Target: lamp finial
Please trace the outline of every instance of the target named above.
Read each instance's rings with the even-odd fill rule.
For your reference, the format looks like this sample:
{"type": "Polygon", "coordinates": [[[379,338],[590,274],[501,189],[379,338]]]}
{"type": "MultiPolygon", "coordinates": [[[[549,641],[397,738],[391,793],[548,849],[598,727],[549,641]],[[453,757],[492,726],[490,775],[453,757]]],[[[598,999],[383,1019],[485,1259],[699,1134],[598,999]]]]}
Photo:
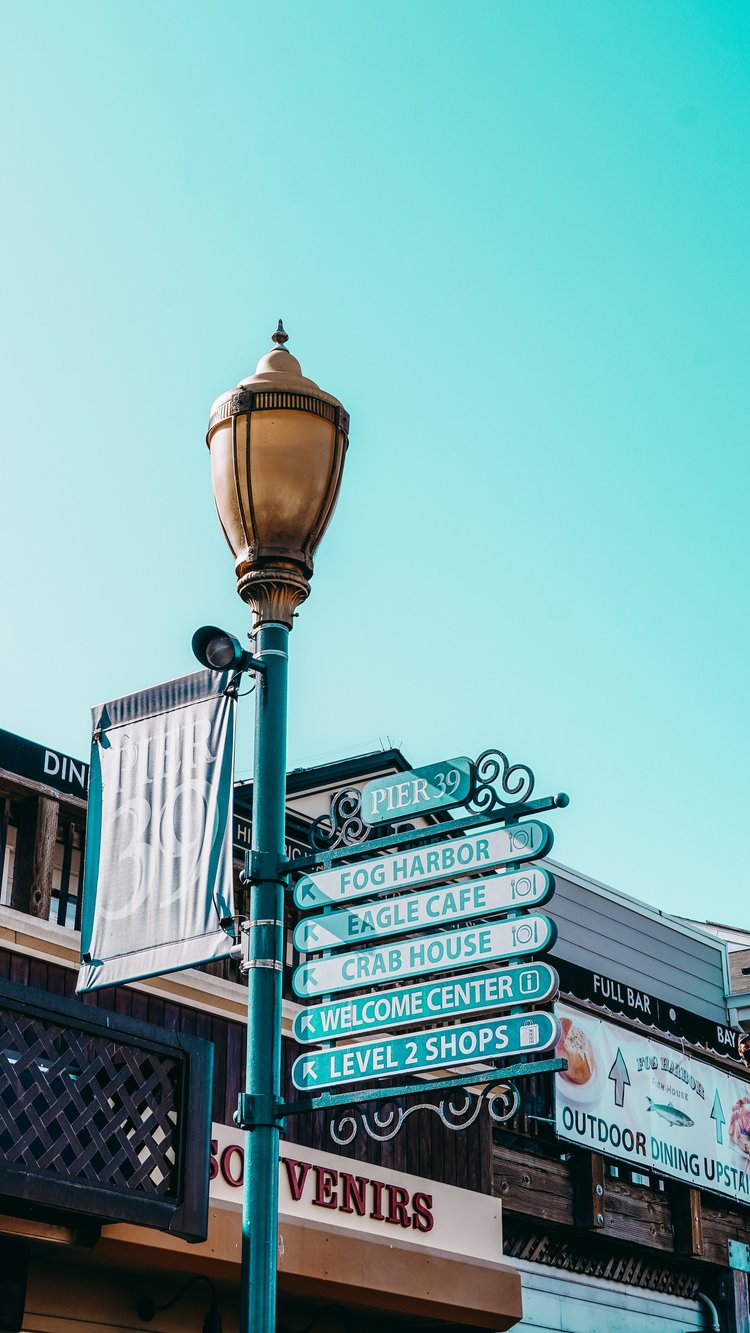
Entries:
{"type": "Polygon", "coordinates": [[[279,319],[277,329],[272,335],[272,341],[278,349],[286,351],[288,350],[284,345],[288,340],[289,336],[284,329],[282,319],[279,319]]]}

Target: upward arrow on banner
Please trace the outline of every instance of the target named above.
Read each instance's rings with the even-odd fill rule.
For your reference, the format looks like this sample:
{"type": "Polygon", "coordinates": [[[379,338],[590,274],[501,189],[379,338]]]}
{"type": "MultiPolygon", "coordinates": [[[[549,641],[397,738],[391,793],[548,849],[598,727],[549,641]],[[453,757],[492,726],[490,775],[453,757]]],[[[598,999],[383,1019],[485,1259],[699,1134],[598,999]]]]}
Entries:
{"type": "Polygon", "coordinates": [[[631,1082],[626,1064],[619,1045],[616,1056],[607,1078],[614,1083],[614,1091],[615,1105],[621,1108],[624,1104],[625,1087],[630,1086],[631,1082]]]}
{"type": "Polygon", "coordinates": [[[716,1138],[717,1144],[723,1145],[723,1129],[726,1122],[718,1089],[717,1087],[714,1098],[712,1110],[709,1117],[714,1121],[716,1138]]]}

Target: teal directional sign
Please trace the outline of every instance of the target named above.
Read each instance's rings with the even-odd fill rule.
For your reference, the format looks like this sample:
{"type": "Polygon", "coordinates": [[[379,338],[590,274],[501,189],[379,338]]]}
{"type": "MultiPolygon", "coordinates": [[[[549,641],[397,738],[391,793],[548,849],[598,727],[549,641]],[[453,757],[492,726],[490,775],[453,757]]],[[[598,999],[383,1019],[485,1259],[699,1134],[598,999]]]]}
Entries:
{"type": "Polygon", "coordinates": [[[294,945],[302,952],[318,952],[364,941],[441,925],[515,909],[540,906],[552,896],[555,886],[554,877],[546,871],[536,867],[419,892],[407,893],[347,909],[307,918],[299,922],[294,931],[294,945]]]}
{"type": "Polygon", "coordinates": [[[407,887],[415,887],[472,873],[484,873],[504,864],[526,862],[545,855],[552,848],[553,834],[549,826],[537,820],[529,820],[520,823],[438,842],[428,847],[403,851],[320,872],[300,878],[294,887],[294,902],[302,910],[342,903],[407,887]]]}
{"type": "Polygon", "coordinates": [[[553,1015],[542,1012],[482,1021],[360,1043],[355,1045],[302,1053],[291,1068],[294,1087],[305,1091],[348,1083],[420,1072],[470,1063],[490,1062],[497,1059],[548,1050],[560,1039],[560,1025],[553,1015]]]}
{"type": "Polygon", "coordinates": [[[390,1030],[397,1027],[520,1005],[538,1004],[554,997],[558,989],[558,978],[554,969],[544,962],[539,962],[475,973],[396,988],[319,1005],[310,1005],[298,1011],[293,1022],[293,1036],[300,1043],[323,1042],[346,1036],[356,1036],[375,1031],[390,1030]]]}
{"type": "Polygon", "coordinates": [[[334,992],[359,988],[422,974],[458,969],[507,958],[528,956],[545,952],[554,944],[557,932],[553,921],[543,914],[530,914],[521,919],[489,923],[427,935],[357,952],[336,954],[330,957],[303,963],[293,973],[293,990],[302,998],[321,997],[334,992]]]}
{"type": "Polygon", "coordinates": [[[361,816],[366,824],[372,825],[462,804],[471,794],[473,775],[473,765],[467,757],[460,757],[386,777],[372,780],[361,789],[361,816]]]}

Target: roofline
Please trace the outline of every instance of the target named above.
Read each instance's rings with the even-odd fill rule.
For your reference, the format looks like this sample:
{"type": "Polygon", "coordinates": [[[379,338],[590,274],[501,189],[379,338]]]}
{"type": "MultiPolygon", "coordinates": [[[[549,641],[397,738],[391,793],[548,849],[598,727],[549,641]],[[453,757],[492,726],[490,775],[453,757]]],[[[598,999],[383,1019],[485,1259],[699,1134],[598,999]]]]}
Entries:
{"type": "Polygon", "coordinates": [[[654,907],[630,895],[624,893],[548,857],[544,857],[544,863],[582,887],[590,889],[609,899],[631,905],[642,914],[655,920],[665,921],[674,929],[699,943],[707,942],[719,949],[726,962],[727,952],[726,942],[702,930],[682,924],[680,918],[654,907]]]}

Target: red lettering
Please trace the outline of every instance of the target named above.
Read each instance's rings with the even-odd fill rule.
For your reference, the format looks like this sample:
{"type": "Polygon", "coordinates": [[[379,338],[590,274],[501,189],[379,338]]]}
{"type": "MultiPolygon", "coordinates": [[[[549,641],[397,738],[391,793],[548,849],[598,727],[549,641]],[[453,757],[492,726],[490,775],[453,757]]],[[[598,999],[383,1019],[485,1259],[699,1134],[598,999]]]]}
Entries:
{"type": "Polygon", "coordinates": [[[346,1172],[340,1172],[341,1190],[341,1202],[338,1209],[346,1214],[354,1212],[361,1217],[365,1217],[367,1208],[366,1199],[367,1186],[369,1182],[368,1178],[360,1176],[354,1177],[346,1172]]]}
{"type": "Polygon", "coordinates": [[[219,1171],[219,1167],[216,1155],[218,1151],[218,1142],[215,1138],[210,1140],[210,1155],[209,1178],[210,1181],[215,1179],[219,1171]]]}
{"type": "Polygon", "coordinates": [[[409,1201],[409,1194],[407,1190],[399,1186],[389,1185],[390,1205],[386,1221],[408,1229],[411,1225],[411,1221],[406,1212],[406,1206],[409,1201]]]}
{"type": "Polygon", "coordinates": [[[228,1184],[235,1186],[239,1186],[243,1183],[244,1169],[244,1149],[239,1145],[228,1145],[222,1152],[220,1160],[220,1166],[222,1175],[228,1184]],[[232,1173],[232,1154],[237,1154],[239,1161],[239,1172],[237,1176],[232,1173]]]}
{"type": "Polygon", "coordinates": [[[412,1199],[412,1224],[415,1230],[425,1232],[431,1231],[434,1226],[434,1218],[432,1214],[433,1196],[420,1191],[415,1193],[412,1199]]]}
{"type": "Polygon", "coordinates": [[[294,1201],[299,1201],[302,1195],[307,1176],[310,1169],[309,1163],[283,1157],[280,1159],[285,1165],[291,1194],[294,1201]],[[299,1169],[295,1175],[295,1168],[299,1169]]]}
{"type": "Polygon", "coordinates": [[[316,1192],[312,1201],[315,1205],[328,1208],[337,1208],[338,1202],[335,1192],[335,1187],[338,1180],[338,1171],[325,1167],[315,1166],[316,1178],[316,1192]]]}
{"type": "Polygon", "coordinates": [[[385,1217],[381,1209],[382,1193],[384,1188],[384,1184],[375,1180],[371,1180],[373,1200],[373,1206],[370,1214],[370,1218],[377,1221],[385,1221],[385,1217]]]}

